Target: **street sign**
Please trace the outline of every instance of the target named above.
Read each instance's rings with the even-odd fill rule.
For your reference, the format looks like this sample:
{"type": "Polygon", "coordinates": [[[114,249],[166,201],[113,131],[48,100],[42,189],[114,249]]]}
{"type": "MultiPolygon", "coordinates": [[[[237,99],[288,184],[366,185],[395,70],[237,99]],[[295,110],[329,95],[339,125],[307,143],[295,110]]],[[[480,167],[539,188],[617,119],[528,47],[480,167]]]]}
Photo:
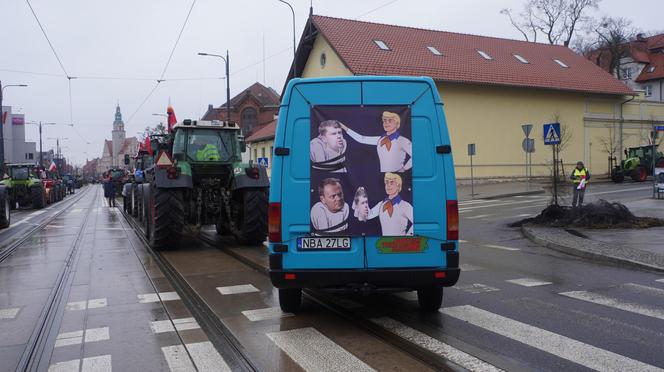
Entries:
{"type": "Polygon", "coordinates": [[[531,131],[533,127],[533,125],[531,124],[525,124],[521,126],[525,136],[528,138],[531,131]]]}
{"type": "Polygon", "coordinates": [[[664,131],[664,126],[655,126],[655,131],[664,131]]]}
{"type": "Polygon", "coordinates": [[[522,142],[522,148],[524,152],[529,153],[534,153],[535,151],[535,140],[530,138],[524,138],[522,142]]]}
{"type": "Polygon", "coordinates": [[[560,123],[550,123],[548,124],[544,124],[543,128],[544,138],[544,145],[554,145],[559,144],[561,140],[560,135],[560,123]]]}
{"type": "Polygon", "coordinates": [[[468,155],[471,156],[472,156],[476,155],[476,146],[473,142],[473,144],[468,144],[468,155]]]}
{"type": "Polygon", "coordinates": [[[258,164],[263,167],[268,168],[269,162],[268,158],[266,157],[259,157],[257,161],[258,164]]]}

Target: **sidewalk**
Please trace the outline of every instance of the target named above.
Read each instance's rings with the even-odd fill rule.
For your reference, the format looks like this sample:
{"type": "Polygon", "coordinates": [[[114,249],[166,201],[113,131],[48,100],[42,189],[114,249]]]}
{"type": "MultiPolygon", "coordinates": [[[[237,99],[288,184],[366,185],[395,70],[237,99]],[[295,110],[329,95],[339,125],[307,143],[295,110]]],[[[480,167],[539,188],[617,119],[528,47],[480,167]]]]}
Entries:
{"type": "MultiPolygon", "coordinates": [[[[525,236],[531,240],[541,245],[570,254],[594,259],[639,267],[664,271],[664,227],[644,229],[614,229],[608,230],[586,229],[574,229],[573,231],[585,237],[580,237],[563,229],[557,228],[529,226],[523,226],[522,230],[525,236]]],[[[624,204],[636,215],[664,218],[664,200],[647,199],[624,204]]]]}
{"type": "Polygon", "coordinates": [[[544,183],[534,181],[530,183],[522,181],[511,181],[476,184],[472,188],[469,179],[457,184],[458,200],[485,199],[494,199],[515,196],[544,194],[544,183]],[[471,194],[474,190],[474,195],[471,194]]]}

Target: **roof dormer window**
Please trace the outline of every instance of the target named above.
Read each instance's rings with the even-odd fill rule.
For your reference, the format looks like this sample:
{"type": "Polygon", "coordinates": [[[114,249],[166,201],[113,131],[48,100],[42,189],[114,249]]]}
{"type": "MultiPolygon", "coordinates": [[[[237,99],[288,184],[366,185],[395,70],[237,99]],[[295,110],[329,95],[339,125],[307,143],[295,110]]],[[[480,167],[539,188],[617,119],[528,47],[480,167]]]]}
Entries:
{"type": "Polygon", "coordinates": [[[384,41],[378,40],[373,40],[376,45],[382,50],[386,50],[387,51],[391,50],[384,41]]]}
{"type": "Polygon", "coordinates": [[[653,73],[655,71],[656,67],[657,66],[650,66],[647,71],[649,72],[647,73],[653,73]]]}
{"type": "Polygon", "coordinates": [[[437,56],[442,56],[443,54],[436,48],[431,46],[427,46],[427,49],[433,54],[437,56]]]}
{"type": "Polygon", "coordinates": [[[561,66],[561,67],[565,68],[569,68],[569,66],[565,63],[562,61],[558,59],[554,59],[554,63],[555,62],[561,66]]]}
{"type": "Polygon", "coordinates": [[[513,55],[516,59],[522,63],[527,64],[529,63],[528,60],[527,60],[523,57],[522,56],[517,54],[513,54],[513,55]]]}
{"type": "Polygon", "coordinates": [[[490,55],[483,51],[479,50],[477,50],[477,51],[481,56],[487,60],[493,60],[493,59],[490,55]]]}

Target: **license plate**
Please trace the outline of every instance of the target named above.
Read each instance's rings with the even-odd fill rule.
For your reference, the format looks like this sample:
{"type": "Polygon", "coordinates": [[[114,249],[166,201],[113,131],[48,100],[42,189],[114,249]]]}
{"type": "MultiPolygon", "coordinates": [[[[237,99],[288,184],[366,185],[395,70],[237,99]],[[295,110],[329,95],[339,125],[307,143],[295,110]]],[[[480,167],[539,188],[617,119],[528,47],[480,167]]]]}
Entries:
{"type": "Polygon", "coordinates": [[[350,237],[305,237],[303,238],[298,238],[297,241],[298,249],[305,250],[314,250],[321,249],[319,250],[332,249],[351,249],[351,241],[350,237]]]}

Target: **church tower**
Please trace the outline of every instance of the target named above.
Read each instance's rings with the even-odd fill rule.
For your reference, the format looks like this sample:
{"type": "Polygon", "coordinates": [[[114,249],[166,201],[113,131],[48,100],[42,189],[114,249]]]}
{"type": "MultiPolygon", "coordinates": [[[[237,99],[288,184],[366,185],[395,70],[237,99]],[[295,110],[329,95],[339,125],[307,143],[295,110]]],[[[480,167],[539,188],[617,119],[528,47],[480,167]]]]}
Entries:
{"type": "Polygon", "coordinates": [[[120,165],[119,158],[119,154],[123,147],[125,142],[126,133],[124,127],[124,123],[122,120],[122,116],[119,103],[116,108],[115,119],[113,123],[112,140],[112,166],[116,167],[120,165]]]}

